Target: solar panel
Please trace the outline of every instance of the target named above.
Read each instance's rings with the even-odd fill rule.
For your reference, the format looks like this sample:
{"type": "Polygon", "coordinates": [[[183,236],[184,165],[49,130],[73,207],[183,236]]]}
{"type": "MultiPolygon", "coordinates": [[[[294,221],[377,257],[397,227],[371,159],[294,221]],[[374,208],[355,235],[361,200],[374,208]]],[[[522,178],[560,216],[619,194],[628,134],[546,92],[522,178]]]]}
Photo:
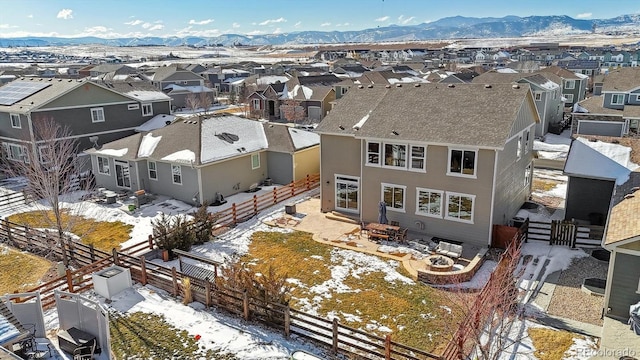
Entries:
{"type": "Polygon", "coordinates": [[[34,82],[14,81],[0,87],[0,105],[5,105],[10,106],[26,98],[47,87],[51,85],[50,83],[34,82]]]}

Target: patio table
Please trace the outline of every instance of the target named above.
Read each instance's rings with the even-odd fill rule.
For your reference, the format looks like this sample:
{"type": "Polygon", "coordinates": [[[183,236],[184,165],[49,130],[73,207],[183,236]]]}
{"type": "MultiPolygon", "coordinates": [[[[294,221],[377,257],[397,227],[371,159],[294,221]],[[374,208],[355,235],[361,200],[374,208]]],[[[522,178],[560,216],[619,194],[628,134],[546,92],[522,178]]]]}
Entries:
{"type": "Polygon", "coordinates": [[[393,239],[400,229],[401,227],[387,224],[374,223],[370,223],[365,226],[365,228],[368,232],[369,239],[385,239],[383,240],[393,239]]]}

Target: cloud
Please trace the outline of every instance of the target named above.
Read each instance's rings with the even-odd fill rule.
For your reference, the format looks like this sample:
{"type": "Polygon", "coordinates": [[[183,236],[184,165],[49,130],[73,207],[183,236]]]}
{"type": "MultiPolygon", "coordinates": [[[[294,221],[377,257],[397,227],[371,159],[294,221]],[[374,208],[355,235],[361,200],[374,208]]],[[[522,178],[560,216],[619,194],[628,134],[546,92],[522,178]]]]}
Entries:
{"type": "Polygon", "coordinates": [[[18,26],[11,25],[7,24],[0,24],[0,29],[4,29],[17,28],[18,26]]]}
{"type": "Polygon", "coordinates": [[[27,14],[27,18],[33,18],[33,14],[29,14],[28,16],[27,14]]]}
{"type": "Polygon", "coordinates": [[[246,33],[246,35],[260,35],[266,33],[263,31],[259,30],[256,30],[246,33]]]}
{"type": "Polygon", "coordinates": [[[326,22],[319,25],[322,27],[330,26],[331,24],[330,22],[326,22]]]}
{"type": "Polygon", "coordinates": [[[85,33],[90,34],[100,34],[108,32],[114,29],[110,28],[108,28],[104,26],[93,26],[95,27],[85,28],[84,31],[85,33]]]}
{"type": "Polygon", "coordinates": [[[583,19],[592,17],[593,14],[589,12],[587,13],[581,13],[576,15],[576,18],[579,19],[583,19]]]}
{"type": "Polygon", "coordinates": [[[302,22],[300,21],[298,21],[294,26],[294,27],[299,28],[301,26],[302,22]]]}
{"type": "Polygon", "coordinates": [[[69,9],[63,9],[59,11],[56,18],[68,20],[73,18],[73,10],[69,9]]]}
{"type": "Polygon", "coordinates": [[[239,28],[242,26],[238,23],[234,22],[232,25],[233,28],[239,28]]]}
{"type": "Polygon", "coordinates": [[[192,25],[206,25],[214,21],[214,19],[209,19],[198,21],[191,19],[193,20],[189,20],[189,24],[192,25]]]}
{"type": "Polygon", "coordinates": [[[346,22],[342,24],[337,24],[334,26],[339,27],[345,27],[350,26],[350,23],[346,22]]]}
{"type": "Polygon", "coordinates": [[[282,17],[281,17],[277,19],[269,19],[264,21],[260,23],[258,24],[262,26],[263,26],[275,23],[280,23],[288,21],[282,17]]]}
{"type": "Polygon", "coordinates": [[[398,18],[399,23],[405,25],[413,21],[415,18],[414,16],[408,17],[405,18],[404,15],[400,15],[398,18]]]}
{"type": "Polygon", "coordinates": [[[273,32],[273,34],[278,34],[282,33],[282,29],[278,27],[279,28],[276,28],[273,32]]]}
{"type": "Polygon", "coordinates": [[[375,21],[380,22],[384,22],[388,20],[389,18],[389,16],[385,16],[375,19],[375,21]]]}
{"type": "Polygon", "coordinates": [[[126,25],[136,26],[144,23],[144,21],[137,19],[135,20],[134,20],[127,22],[123,23],[126,25]]]}
{"type": "Polygon", "coordinates": [[[164,28],[164,25],[160,24],[156,24],[148,28],[149,32],[150,31],[160,30],[164,28]]]}

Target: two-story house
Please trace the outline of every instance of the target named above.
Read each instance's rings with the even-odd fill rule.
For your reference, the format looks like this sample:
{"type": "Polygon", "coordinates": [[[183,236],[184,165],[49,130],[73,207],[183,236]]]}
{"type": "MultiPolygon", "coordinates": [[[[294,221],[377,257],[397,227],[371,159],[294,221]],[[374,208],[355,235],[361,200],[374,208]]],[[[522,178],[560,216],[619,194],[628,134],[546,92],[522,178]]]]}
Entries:
{"type": "Polygon", "coordinates": [[[177,65],[170,65],[157,68],[147,72],[144,75],[146,79],[159,89],[169,95],[172,99],[172,103],[175,108],[182,108],[187,106],[186,98],[191,95],[198,97],[202,94],[207,97],[211,97],[215,96],[214,92],[209,88],[205,86],[205,81],[203,77],[189,70],[182,68],[177,65]]]}
{"type": "Polygon", "coordinates": [[[640,133],[640,70],[636,67],[627,67],[613,70],[603,75],[597,76],[594,80],[594,96],[580,102],[573,108],[573,132],[579,134],[613,136],[618,137],[632,134],[636,135],[640,133]]]}
{"type": "Polygon", "coordinates": [[[483,245],[491,244],[493,224],[507,224],[529,197],[531,185],[532,144],[535,125],[539,119],[530,86],[526,84],[417,84],[406,86],[354,86],[335,106],[315,130],[320,134],[321,152],[321,211],[341,211],[368,223],[378,218],[378,203],[386,202],[388,219],[419,233],[483,245]]]}
{"type": "Polygon", "coordinates": [[[545,76],[550,76],[546,74],[553,74],[561,79],[560,83],[561,85],[562,96],[566,99],[564,102],[565,106],[572,106],[576,103],[585,99],[589,84],[589,76],[564,69],[557,66],[550,66],[540,70],[539,73],[545,76]]]}
{"type": "Polygon", "coordinates": [[[159,113],[170,113],[170,99],[160,92],[137,88],[132,85],[125,85],[127,91],[83,80],[65,79],[28,78],[16,80],[0,88],[0,138],[11,160],[24,161],[24,146],[31,146],[34,153],[37,153],[37,145],[32,139],[33,129],[38,126],[38,121],[53,120],[67,127],[78,141],[78,147],[81,151],[98,143],[104,143],[133,134],[135,128],[159,113]]]}

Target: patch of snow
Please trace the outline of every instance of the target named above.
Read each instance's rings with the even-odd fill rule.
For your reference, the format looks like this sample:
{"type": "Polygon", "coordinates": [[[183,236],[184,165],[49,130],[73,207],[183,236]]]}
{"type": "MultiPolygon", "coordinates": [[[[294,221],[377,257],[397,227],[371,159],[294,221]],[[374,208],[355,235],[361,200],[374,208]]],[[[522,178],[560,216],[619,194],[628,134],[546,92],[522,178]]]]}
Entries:
{"type": "Polygon", "coordinates": [[[544,83],[540,85],[542,87],[546,89],[553,90],[559,88],[559,85],[552,81],[549,80],[544,83]]]}
{"type": "Polygon", "coordinates": [[[297,150],[302,149],[320,144],[320,136],[316,133],[299,129],[287,128],[289,133],[295,149],[297,150]]]}
{"type": "Polygon", "coordinates": [[[121,157],[127,154],[128,150],[128,148],[125,148],[121,149],[106,149],[96,150],[95,153],[104,155],[117,157],[121,157]]]}
{"type": "Polygon", "coordinates": [[[148,133],[142,137],[137,156],[140,157],[147,157],[151,156],[162,138],[162,136],[154,137],[152,133],[148,133]]]}
{"type": "Polygon", "coordinates": [[[135,128],[135,131],[139,132],[143,132],[152,131],[163,127],[167,125],[167,122],[171,123],[175,120],[176,116],[174,115],[162,114],[158,114],[152,118],[141,125],[135,128]]]}
{"type": "Polygon", "coordinates": [[[168,155],[162,158],[163,161],[176,162],[191,163],[195,161],[196,157],[194,152],[190,150],[186,149],[185,150],[181,150],[168,155]]]}
{"type": "Polygon", "coordinates": [[[137,100],[144,101],[171,100],[171,98],[167,95],[162,92],[158,91],[153,91],[133,90],[135,91],[130,91],[126,93],[128,95],[137,99],[137,100]]]}
{"type": "Polygon", "coordinates": [[[352,128],[358,130],[356,129],[360,129],[366,122],[370,116],[372,110],[370,110],[363,118],[354,125],[353,126],[352,128]]]}

